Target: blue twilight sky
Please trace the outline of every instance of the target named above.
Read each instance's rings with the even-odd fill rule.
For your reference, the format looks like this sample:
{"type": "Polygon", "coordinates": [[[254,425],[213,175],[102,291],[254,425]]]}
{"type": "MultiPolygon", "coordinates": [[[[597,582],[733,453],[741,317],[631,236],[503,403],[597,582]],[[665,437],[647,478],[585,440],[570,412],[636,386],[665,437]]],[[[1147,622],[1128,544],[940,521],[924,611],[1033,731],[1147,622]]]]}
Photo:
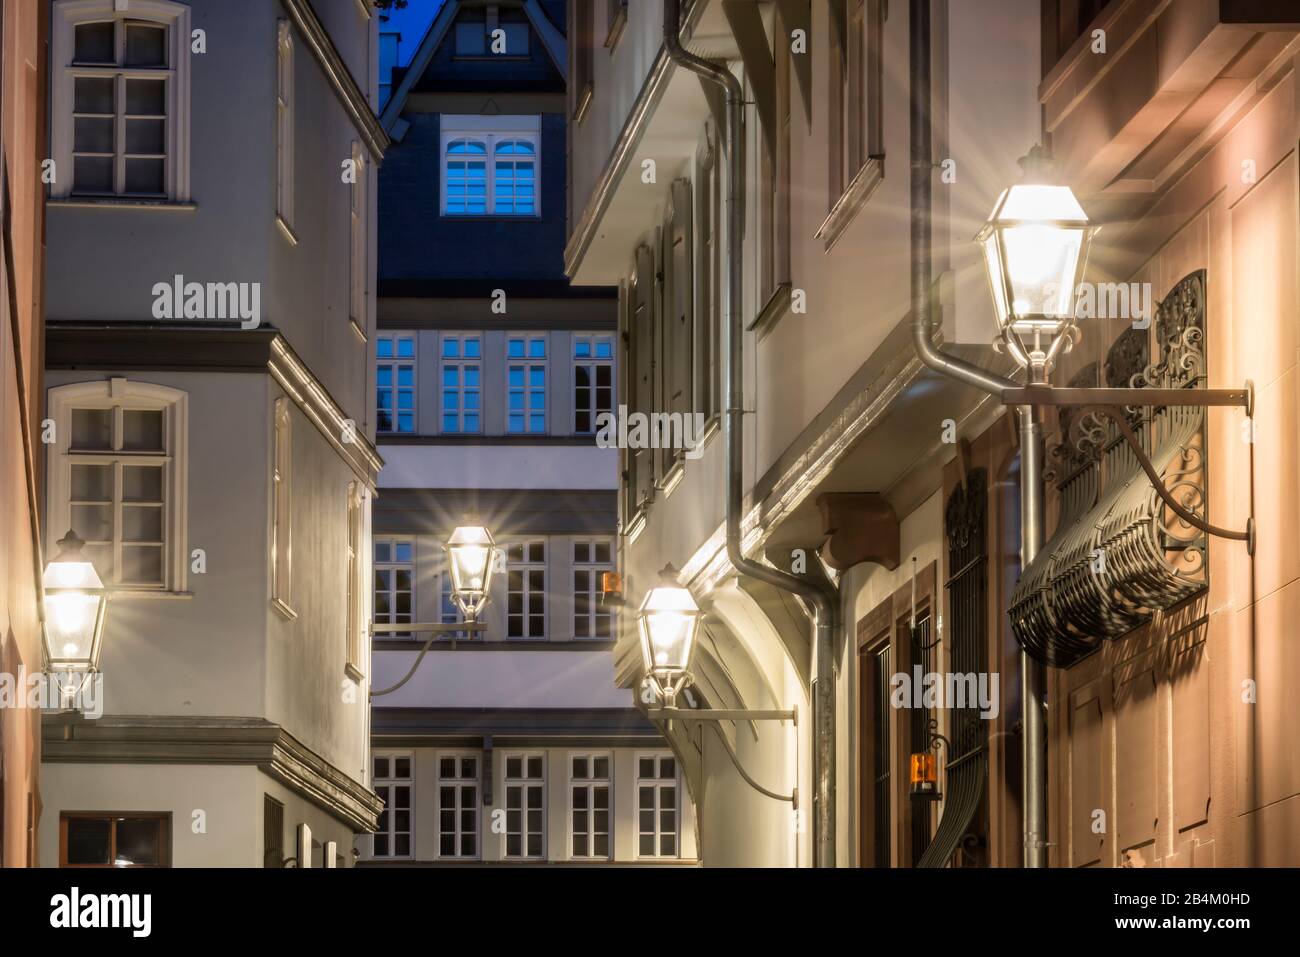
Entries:
{"type": "Polygon", "coordinates": [[[391,11],[382,15],[387,20],[381,19],[380,26],[380,33],[395,32],[402,34],[398,49],[398,65],[403,66],[408,64],[434,17],[442,5],[443,0],[409,0],[405,8],[391,11]]]}

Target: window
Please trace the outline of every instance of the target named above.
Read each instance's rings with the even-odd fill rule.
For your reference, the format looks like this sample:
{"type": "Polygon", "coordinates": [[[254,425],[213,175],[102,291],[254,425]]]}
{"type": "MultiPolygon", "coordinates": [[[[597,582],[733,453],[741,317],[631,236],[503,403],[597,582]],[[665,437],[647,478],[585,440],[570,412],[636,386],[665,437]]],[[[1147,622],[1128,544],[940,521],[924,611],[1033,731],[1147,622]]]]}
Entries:
{"type": "Polygon", "coordinates": [[[272,603],[284,616],[291,619],[295,617],[290,601],[292,548],[291,543],[291,457],[292,436],[291,402],[286,396],[276,397],[274,409],[274,439],[272,481],[272,603]]]}
{"type": "Polygon", "coordinates": [[[890,744],[892,727],[892,708],[890,704],[892,673],[890,645],[887,641],[869,652],[871,701],[870,773],[873,799],[872,812],[874,835],[871,860],[874,867],[886,868],[891,866],[891,799],[892,785],[890,744]]]}
{"type": "Polygon", "coordinates": [[[378,754],[374,756],[372,786],[385,805],[379,816],[377,828],[373,836],[373,856],[377,858],[409,858],[413,856],[413,794],[414,790],[413,757],[410,753],[402,754],[378,754]]]}
{"type": "Polygon", "coordinates": [[[444,334],[442,338],[441,355],[442,395],[442,433],[447,434],[478,434],[481,430],[481,360],[482,352],[481,337],[477,335],[444,334]]]}
{"type": "Polygon", "coordinates": [[[363,656],[362,638],[364,609],[363,588],[363,573],[364,509],[365,493],[358,481],[348,483],[347,492],[346,611],[345,634],[345,645],[346,653],[345,670],[355,681],[360,681],[363,674],[361,667],[363,656]]]}
{"type": "Polygon", "coordinates": [[[570,114],[574,123],[581,123],[590,105],[593,95],[594,55],[595,40],[594,21],[595,0],[574,0],[569,4],[571,19],[567,34],[571,38],[569,54],[572,67],[572,81],[569,86],[570,114]]]}
{"type": "Polygon", "coordinates": [[[376,343],[377,365],[376,385],[377,391],[377,431],[383,433],[414,434],[416,427],[416,340],[414,334],[393,333],[379,336],[376,343]]]}
{"type": "Polygon", "coordinates": [[[477,755],[440,753],[438,757],[438,792],[439,856],[445,858],[478,858],[478,826],[479,760],[477,755]]]}
{"type": "Polygon", "coordinates": [[[366,193],[367,172],[366,159],[359,143],[352,141],[352,180],[350,194],[350,316],[355,327],[364,334],[367,328],[367,232],[365,228],[367,198],[366,193]]]}
{"type": "Polygon", "coordinates": [[[288,20],[278,20],[277,64],[277,214],[285,227],[291,228],[293,219],[293,89],[294,51],[291,26],[288,20]]]}
{"type": "MultiPolygon", "coordinates": [[[[760,214],[762,226],[760,252],[761,294],[770,298],[781,286],[790,284],[790,222],[791,86],[792,76],[790,43],[775,43],[775,131],[760,144],[760,179],[761,183],[760,214]]],[[[785,36],[789,33],[782,24],[778,13],[777,36],[785,36]]]]}
{"type": "Polygon", "coordinates": [[[53,154],[60,174],[53,188],[53,196],[130,197],[153,200],[188,200],[188,106],[189,6],[164,0],[138,0],[128,6],[108,0],[56,3],[52,55],[58,67],[53,73],[53,154]]]}
{"type": "Polygon", "coordinates": [[[130,813],[67,812],[60,814],[60,867],[168,867],[171,859],[170,815],[165,813],[130,813]]]}
{"type": "Polygon", "coordinates": [[[510,336],[507,341],[508,433],[546,434],[546,363],[547,341],[544,335],[532,336],[510,336]]]}
{"type": "Polygon", "coordinates": [[[610,821],[611,815],[611,757],[606,754],[571,755],[570,808],[571,855],[574,859],[608,859],[612,858],[610,821]]]}
{"type": "Polygon", "coordinates": [[[281,802],[267,794],[264,798],[264,829],[263,836],[264,858],[263,868],[280,868],[284,866],[284,808],[281,802]]]}
{"type": "Polygon", "coordinates": [[[540,214],[539,184],[540,116],[490,117],[447,115],[442,137],[443,167],[442,212],[449,216],[536,216],[540,214]]]}
{"type": "Polygon", "coordinates": [[[883,30],[885,0],[832,0],[831,139],[829,154],[831,166],[831,192],[830,203],[833,207],[870,157],[883,153],[882,126],[882,106],[881,37],[883,30]]]}
{"type": "Polygon", "coordinates": [[[545,759],[542,753],[506,754],[504,780],[506,813],[505,854],[506,858],[543,859],[545,855],[545,759]]]}
{"type": "Polygon", "coordinates": [[[670,754],[642,754],[637,756],[638,857],[678,857],[678,790],[675,758],[670,754]]]}
{"type": "Polygon", "coordinates": [[[183,591],[188,564],[184,541],[187,395],[169,388],[119,378],[59,387],[49,391],[49,413],[56,423],[57,442],[50,460],[50,535],[57,537],[71,527],[87,544],[85,551],[106,585],[130,590],[183,591]]]}
{"type": "Polygon", "coordinates": [[[599,414],[603,412],[612,413],[614,409],[613,348],[613,337],[609,335],[574,335],[574,432],[578,434],[589,434],[597,431],[599,414]]]}
{"type": "Polygon", "coordinates": [[[612,544],[606,540],[596,541],[574,541],[573,550],[574,638],[612,639],[613,635],[611,608],[601,602],[602,595],[601,580],[603,572],[612,570],[612,544]]]}
{"type": "Polygon", "coordinates": [[[720,161],[716,130],[710,123],[706,131],[704,146],[697,158],[697,170],[695,203],[697,230],[694,252],[696,257],[695,270],[695,393],[698,408],[708,421],[720,412],[719,334],[720,330],[722,285],[720,261],[721,194],[720,161]]]}
{"type": "MultiPolygon", "coordinates": [[[[413,593],[414,573],[413,541],[405,540],[375,540],[374,547],[374,620],[379,623],[408,624],[413,622],[414,597],[413,593]]],[[[396,633],[400,638],[403,633],[396,633]]]]}
{"type": "MultiPolygon", "coordinates": [[[[440,577],[440,592],[439,621],[443,624],[459,624],[465,621],[464,614],[454,600],[453,595],[452,581],[450,571],[445,568],[440,577]]],[[[467,631],[459,631],[440,636],[441,640],[461,639],[472,637],[472,633],[467,631]]]]}
{"type": "Polygon", "coordinates": [[[508,545],[507,550],[507,639],[544,639],[546,635],[546,570],[547,552],[545,539],[508,545]]]}

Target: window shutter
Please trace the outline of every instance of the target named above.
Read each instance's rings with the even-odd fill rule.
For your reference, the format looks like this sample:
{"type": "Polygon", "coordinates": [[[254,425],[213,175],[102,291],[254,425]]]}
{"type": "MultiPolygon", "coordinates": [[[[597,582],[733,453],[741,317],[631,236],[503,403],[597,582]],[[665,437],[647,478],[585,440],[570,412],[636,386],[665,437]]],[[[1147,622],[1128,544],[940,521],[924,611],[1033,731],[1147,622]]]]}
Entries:
{"type": "Polygon", "coordinates": [[[264,868],[281,868],[284,857],[283,822],[283,805],[269,795],[264,795],[264,868]]]}
{"type": "MultiPolygon", "coordinates": [[[[632,292],[632,333],[634,373],[631,411],[650,413],[653,409],[654,344],[653,299],[655,281],[653,252],[649,246],[643,244],[637,248],[635,279],[632,292]]],[[[653,469],[650,449],[629,449],[629,459],[632,464],[632,486],[634,490],[634,509],[649,498],[653,482],[653,469]]]]}
{"type": "Polygon", "coordinates": [[[692,371],[694,321],[692,196],[690,180],[682,178],[673,181],[668,264],[671,279],[668,320],[668,351],[666,357],[667,411],[689,414],[692,410],[693,396],[692,371]]]}

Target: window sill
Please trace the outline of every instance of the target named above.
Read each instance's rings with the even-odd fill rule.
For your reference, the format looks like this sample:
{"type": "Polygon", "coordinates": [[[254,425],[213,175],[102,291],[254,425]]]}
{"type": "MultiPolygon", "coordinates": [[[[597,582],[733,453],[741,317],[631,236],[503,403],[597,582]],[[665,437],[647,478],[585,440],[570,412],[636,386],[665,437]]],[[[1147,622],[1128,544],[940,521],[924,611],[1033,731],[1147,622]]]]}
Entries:
{"type": "Polygon", "coordinates": [[[590,108],[594,95],[594,90],[592,85],[588,83],[578,96],[572,116],[572,121],[574,125],[579,126],[582,124],[590,108]]]}
{"type": "Polygon", "coordinates": [[[271,602],[272,607],[285,621],[293,621],[298,617],[296,612],[285,602],[281,599],[275,597],[271,602]]]}
{"type": "Polygon", "coordinates": [[[297,246],[299,241],[296,235],[289,224],[281,215],[277,214],[276,219],[276,223],[282,234],[292,246],[297,246]]]}
{"type": "Polygon", "coordinates": [[[442,218],[454,220],[459,222],[470,221],[500,221],[504,220],[523,221],[540,221],[542,217],[539,213],[503,213],[495,214],[475,213],[471,214],[449,213],[445,211],[439,214],[442,218]]]}
{"type": "Polygon", "coordinates": [[[110,587],[110,596],[113,601],[128,599],[173,600],[186,600],[194,597],[194,593],[189,591],[174,591],[152,590],[132,588],[110,587]]]}
{"type": "Polygon", "coordinates": [[[830,250],[869,199],[883,179],[883,156],[873,156],[863,165],[835,204],[814,237],[823,240],[825,252],[830,250]]]}
{"type": "Polygon", "coordinates": [[[368,337],[365,331],[358,323],[355,318],[349,317],[349,326],[363,344],[368,342],[368,337]]]}
{"type": "Polygon", "coordinates": [[[625,31],[627,23],[627,13],[626,8],[620,8],[609,28],[606,38],[603,45],[610,51],[611,55],[625,31]]]}
{"type": "Polygon", "coordinates": [[[762,309],[746,330],[754,332],[761,341],[779,322],[788,313],[792,296],[792,283],[784,282],[777,286],[762,309]]]}
{"type": "Polygon", "coordinates": [[[57,199],[49,199],[46,203],[47,207],[83,208],[150,209],[181,211],[197,210],[197,204],[191,201],[182,202],[166,200],[154,200],[133,198],[87,197],[69,197],[57,199]]]}
{"type": "Polygon", "coordinates": [[[360,685],[364,680],[364,676],[359,669],[350,663],[345,665],[345,675],[356,684],[360,685]]]}

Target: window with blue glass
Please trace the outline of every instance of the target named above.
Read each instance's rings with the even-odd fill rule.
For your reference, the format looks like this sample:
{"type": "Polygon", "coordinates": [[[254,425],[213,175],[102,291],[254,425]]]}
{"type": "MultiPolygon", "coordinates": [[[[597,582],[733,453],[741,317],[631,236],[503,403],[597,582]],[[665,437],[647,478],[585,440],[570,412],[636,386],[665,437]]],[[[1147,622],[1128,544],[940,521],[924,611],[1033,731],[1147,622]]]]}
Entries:
{"type": "Polygon", "coordinates": [[[411,334],[385,334],[377,338],[377,368],[376,377],[377,399],[377,432],[412,434],[416,431],[415,397],[415,336],[411,334]]]}
{"type": "Polygon", "coordinates": [[[547,429],[546,420],[546,370],[547,341],[545,335],[533,336],[510,336],[507,343],[507,368],[508,402],[507,431],[514,434],[545,434],[547,429]]]}
{"type": "Polygon", "coordinates": [[[447,434],[478,434],[481,430],[481,374],[482,343],[480,335],[443,334],[441,350],[442,405],[442,433],[447,434]]]}
{"type": "Polygon", "coordinates": [[[449,129],[443,133],[443,215],[452,216],[539,216],[539,146],[538,117],[515,118],[519,128],[514,131],[460,130],[449,129]]]}
{"type": "Polygon", "coordinates": [[[574,433],[579,434],[591,434],[599,428],[598,416],[602,413],[612,413],[614,397],[613,362],[613,335],[575,335],[573,341],[574,377],[574,433]]]}

